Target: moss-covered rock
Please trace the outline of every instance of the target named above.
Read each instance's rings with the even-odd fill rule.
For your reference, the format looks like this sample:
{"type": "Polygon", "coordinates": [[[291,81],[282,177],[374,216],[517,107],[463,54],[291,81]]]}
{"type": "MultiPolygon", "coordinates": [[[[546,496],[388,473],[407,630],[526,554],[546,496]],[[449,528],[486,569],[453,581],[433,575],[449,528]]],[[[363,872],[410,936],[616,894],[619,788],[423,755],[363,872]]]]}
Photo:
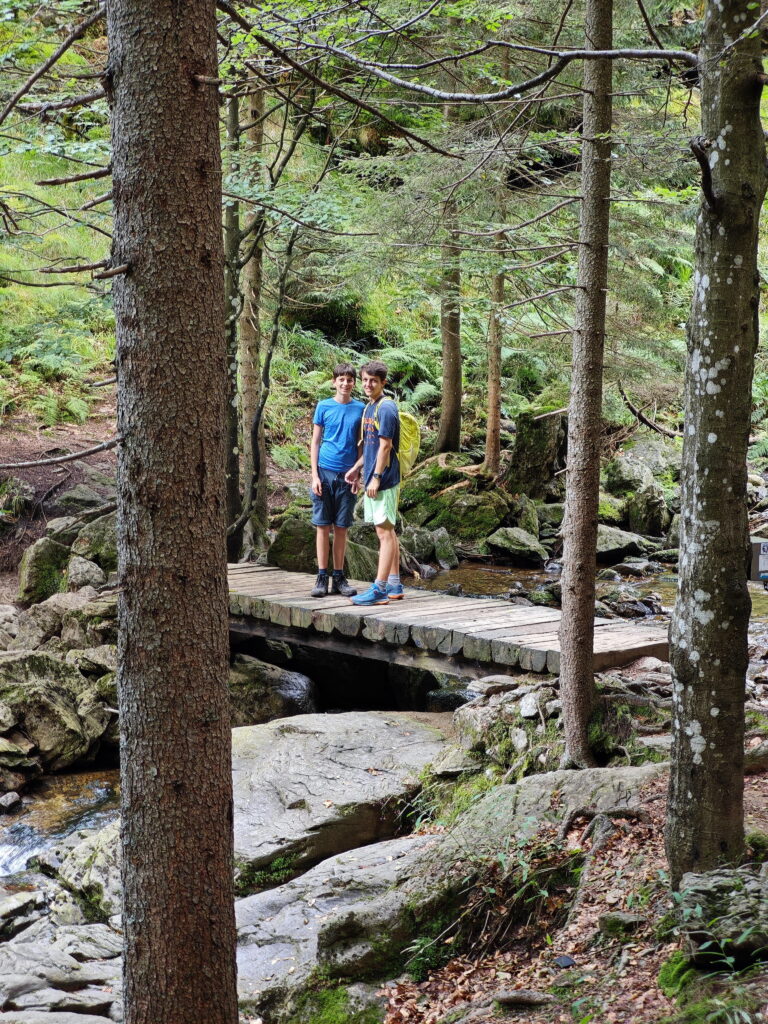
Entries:
{"type": "Polygon", "coordinates": [[[609,493],[601,492],[599,496],[598,509],[598,522],[611,526],[620,526],[624,524],[625,520],[625,502],[609,493]]]}
{"type": "Polygon", "coordinates": [[[357,580],[372,580],[376,578],[378,565],[378,551],[366,546],[348,540],[346,550],[345,562],[347,575],[351,578],[357,580]]]}
{"type": "Polygon", "coordinates": [[[452,569],[457,568],[459,564],[459,560],[452,541],[448,532],[444,527],[432,531],[435,550],[435,558],[442,569],[452,569]]]}
{"type": "Polygon", "coordinates": [[[61,494],[57,503],[64,509],[71,513],[76,513],[82,510],[97,508],[105,503],[105,497],[86,484],[77,484],[76,486],[61,494]]]}
{"type": "Polygon", "coordinates": [[[565,503],[559,503],[539,504],[535,505],[540,530],[544,526],[559,530],[563,522],[565,511],[565,503]]]}
{"type": "Polygon", "coordinates": [[[79,533],[72,545],[72,553],[94,562],[108,573],[117,570],[117,558],[116,511],[100,517],[85,525],[79,533]]]}
{"type": "Polygon", "coordinates": [[[643,555],[647,553],[648,546],[642,537],[601,523],[598,527],[597,546],[597,561],[604,564],[616,564],[631,555],[643,555]]]}
{"type": "Polygon", "coordinates": [[[564,463],[567,427],[567,418],[563,415],[554,415],[538,418],[531,414],[519,416],[517,423],[517,430],[513,454],[505,480],[505,485],[510,492],[523,493],[533,498],[540,498],[545,496],[557,471],[564,463]]]}
{"type": "Polygon", "coordinates": [[[42,601],[66,587],[66,566],[69,559],[69,549],[48,537],[42,537],[27,548],[22,557],[19,572],[19,589],[17,598],[18,604],[27,605],[42,601]]]}
{"type": "Polygon", "coordinates": [[[400,511],[409,513],[406,517],[409,522],[420,526],[429,517],[434,509],[433,496],[441,490],[465,479],[464,475],[458,471],[458,467],[466,464],[466,459],[458,455],[445,455],[430,459],[416,466],[414,471],[402,482],[400,496],[400,511]]]}
{"type": "Polygon", "coordinates": [[[645,463],[630,454],[625,454],[614,457],[606,466],[604,472],[606,489],[612,494],[622,496],[651,488],[653,484],[653,476],[651,471],[645,463]]]}
{"type": "Polygon", "coordinates": [[[400,545],[411,553],[420,563],[427,563],[433,559],[435,551],[435,544],[432,532],[428,529],[411,525],[406,525],[400,535],[400,545]]]}
{"type": "Polygon", "coordinates": [[[488,539],[488,546],[497,554],[502,554],[514,564],[542,566],[549,556],[546,550],[535,536],[518,527],[504,527],[494,532],[488,539]]]}
{"type": "Polygon", "coordinates": [[[661,488],[655,486],[639,492],[631,496],[627,502],[627,517],[630,530],[639,533],[656,537],[664,536],[671,523],[672,517],[665,500],[661,488]]]}
{"type": "Polygon", "coordinates": [[[522,494],[512,499],[506,525],[520,528],[539,539],[539,517],[537,507],[527,495],[522,494]]]}
{"type": "Polygon", "coordinates": [[[499,490],[474,493],[466,491],[455,491],[439,501],[434,515],[429,519],[427,524],[432,531],[444,527],[455,540],[466,543],[481,542],[497,529],[507,516],[509,509],[509,498],[499,490]]]}
{"type": "Polygon", "coordinates": [[[228,686],[233,727],[254,725],[293,715],[311,713],[317,710],[314,697],[315,689],[312,680],[303,674],[286,670],[243,654],[237,654],[230,668],[228,686]]]}
{"type": "Polygon", "coordinates": [[[288,571],[313,573],[316,569],[316,554],[315,529],[308,521],[289,517],[282,524],[267,553],[267,563],[288,571]]]}

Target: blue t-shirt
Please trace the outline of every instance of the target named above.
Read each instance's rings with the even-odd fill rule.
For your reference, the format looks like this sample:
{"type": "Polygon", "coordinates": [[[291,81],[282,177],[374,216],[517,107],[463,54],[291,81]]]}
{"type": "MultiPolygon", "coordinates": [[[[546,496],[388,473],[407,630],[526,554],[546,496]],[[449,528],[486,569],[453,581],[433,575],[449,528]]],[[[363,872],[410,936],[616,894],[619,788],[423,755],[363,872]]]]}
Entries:
{"type": "Polygon", "coordinates": [[[319,467],[335,472],[347,472],[358,459],[358,443],[360,439],[360,426],[364,405],[361,401],[352,399],[347,403],[341,403],[332,397],[319,402],[314,413],[313,423],[322,427],[323,433],[318,459],[319,467]]]}
{"type": "Polygon", "coordinates": [[[392,488],[400,484],[400,470],[397,452],[399,446],[400,430],[399,414],[395,401],[383,397],[376,403],[369,403],[365,408],[363,416],[363,473],[364,485],[367,486],[375,469],[380,437],[391,438],[393,442],[389,464],[382,474],[379,491],[392,488]],[[378,420],[378,430],[375,424],[378,420]]]}

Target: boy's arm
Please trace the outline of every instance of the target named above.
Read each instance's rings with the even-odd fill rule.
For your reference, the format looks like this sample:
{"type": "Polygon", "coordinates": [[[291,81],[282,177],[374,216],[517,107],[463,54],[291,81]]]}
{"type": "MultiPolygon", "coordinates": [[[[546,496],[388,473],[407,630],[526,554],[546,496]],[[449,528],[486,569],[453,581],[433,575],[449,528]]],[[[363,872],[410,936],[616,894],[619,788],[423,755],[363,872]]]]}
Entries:
{"type": "Polygon", "coordinates": [[[320,497],[322,493],[322,486],[319,474],[318,463],[319,453],[322,437],[322,426],[313,423],[313,432],[310,447],[311,471],[311,490],[316,496],[320,497]]]}
{"type": "Polygon", "coordinates": [[[378,477],[383,474],[389,463],[393,440],[394,439],[380,436],[374,472],[366,488],[366,494],[372,498],[376,497],[380,486],[380,480],[378,477]]]}

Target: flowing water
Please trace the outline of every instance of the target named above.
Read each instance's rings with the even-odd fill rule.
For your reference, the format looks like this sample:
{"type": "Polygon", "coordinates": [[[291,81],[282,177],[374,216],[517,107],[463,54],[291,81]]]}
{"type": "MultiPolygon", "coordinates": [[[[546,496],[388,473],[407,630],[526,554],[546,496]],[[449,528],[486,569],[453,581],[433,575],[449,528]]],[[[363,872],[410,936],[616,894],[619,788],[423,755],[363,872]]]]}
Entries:
{"type": "Polygon", "coordinates": [[[119,771],[106,769],[47,777],[25,795],[23,807],[9,815],[5,820],[0,819],[0,877],[24,870],[29,859],[49,849],[77,830],[103,827],[117,817],[119,806],[119,771]]]}

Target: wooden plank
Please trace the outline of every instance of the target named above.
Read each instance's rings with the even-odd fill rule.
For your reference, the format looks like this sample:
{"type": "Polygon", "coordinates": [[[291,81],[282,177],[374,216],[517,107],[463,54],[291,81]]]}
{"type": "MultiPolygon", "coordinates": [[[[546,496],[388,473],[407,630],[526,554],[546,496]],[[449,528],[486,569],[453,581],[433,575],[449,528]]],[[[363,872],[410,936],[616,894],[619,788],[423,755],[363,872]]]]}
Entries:
{"type": "MultiPolygon", "coordinates": [[[[535,632],[537,622],[560,622],[561,617],[559,611],[552,609],[531,609],[532,615],[526,618],[518,617],[511,619],[497,627],[492,624],[475,624],[471,623],[453,630],[450,640],[446,640],[438,645],[438,651],[450,655],[455,655],[462,652],[468,638],[478,634],[480,638],[491,641],[496,637],[503,637],[503,632],[492,632],[496,629],[503,630],[506,626],[509,631],[519,625],[528,628],[530,632],[535,632]]],[[[479,643],[476,649],[485,651],[484,660],[492,660],[492,648],[479,643]]],[[[515,664],[517,661],[506,661],[505,664],[515,664]]]]}

